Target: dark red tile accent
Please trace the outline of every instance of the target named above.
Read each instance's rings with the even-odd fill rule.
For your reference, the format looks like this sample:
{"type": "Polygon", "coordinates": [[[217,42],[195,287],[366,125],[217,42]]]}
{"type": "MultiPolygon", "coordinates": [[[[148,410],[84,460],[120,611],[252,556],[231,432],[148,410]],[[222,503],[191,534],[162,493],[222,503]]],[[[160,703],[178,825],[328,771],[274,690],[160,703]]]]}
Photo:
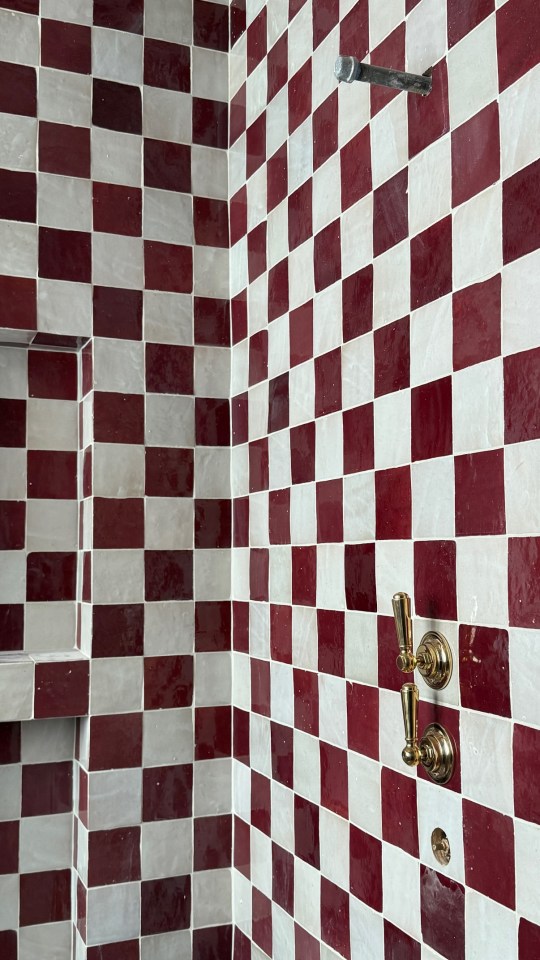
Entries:
{"type": "Polygon", "coordinates": [[[146,390],[151,393],[184,394],[192,395],[194,391],[194,352],[192,347],[168,344],[148,343],[146,347],[146,390]]]}
{"type": "Polygon", "coordinates": [[[0,848],[2,851],[2,856],[0,862],[0,874],[17,874],[19,871],[19,821],[6,821],[0,823],[0,848]]]}
{"type": "Polygon", "coordinates": [[[47,67],[84,74],[91,74],[91,28],[80,24],[49,20],[41,17],[41,65],[47,67]]]}
{"type": "Polygon", "coordinates": [[[229,601],[200,601],[195,604],[195,652],[213,652],[231,650],[231,606],[229,601]]]}
{"type": "Polygon", "coordinates": [[[203,197],[194,197],[193,208],[195,243],[200,245],[225,248],[229,247],[228,205],[226,201],[203,197]]]}
{"type": "Polygon", "coordinates": [[[93,186],[93,225],[95,231],[131,236],[141,236],[142,230],[142,191],[138,188],[122,186],[115,184],[95,182],[93,186]]]}
{"type": "Polygon", "coordinates": [[[455,510],[456,536],[494,535],[506,533],[504,482],[504,451],[500,449],[456,457],[454,461],[455,475],[455,510]]]}
{"type": "Polygon", "coordinates": [[[321,881],[321,939],[347,960],[351,958],[350,944],[349,894],[322,876],[321,881]]]}
{"type": "Polygon", "coordinates": [[[146,448],[145,455],[146,476],[145,485],[145,492],[147,496],[168,497],[189,497],[193,495],[194,470],[193,451],[188,449],[155,447],[156,448],[146,448]]]}
{"type": "Polygon", "coordinates": [[[540,573],[540,538],[531,537],[509,538],[508,570],[509,623],[513,626],[534,627],[540,623],[540,600],[538,596],[537,584],[540,573]]]}
{"type": "Polygon", "coordinates": [[[4,722],[0,724],[0,765],[19,763],[21,758],[21,725],[17,722],[4,722]]]}
{"type": "Polygon", "coordinates": [[[190,47],[183,45],[145,37],[144,44],[144,81],[146,85],[182,92],[190,93],[190,47]]]}
{"type": "Polygon", "coordinates": [[[3,0],[2,5],[4,8],[25,13],[34,14],[39,14],[39,0],[3,0]]]}
{"type": "Polygon", "coordinates": [[[268,53],[267,62],[267,102],[269,103],[285,85],[288,79],[288,35],[286,31],[275,43],[268,53]]]}
{"type": "Polygon", "coordinates": [[[77,553],[48,552],[46,553],[31,553],[27,555],[26,586],[26,598],[29,602],[76,600],[77,553]]]}
{"type": "Polygon", "coordinates": [[[514,724],[513,751],[514,791],[515,815],[525,820],[540,824],[540,773],[536,759],[540,745],[540,731],[531,727],[514,724]]]}
{"type": "Polygon", "coordinates": [[[190,876],[185,876],[143,881],[141,885],[141,932],[142,936],[159,934],[189,928],[191,915],[191,880],[190,876]]]}
{"type": "Polygon", "coordinates": [[[389,960],[421,960],[421,944],[402,931],[391,924],[388,920],[384,919],[384,940],[385,958],[389,958],[389,960]]]}
{"type": "Polygon", "coordinates": [[[52,870],[35,873],[21,874],[20,879],[20,923],[21,927],[69,920],[71,916],[71,870],[52,870]]]}
{"type": "Polygon", "coordinates": [[[320,740],[321,804],[342,817],[348,818],[348,768],[346,751],[320,740]]]}
{"type": "Polygon", "coordinates": [[[376,760],[379,760],[379,692],[377,688],[361,684],[347,682],[347,691],[348,748],[376,760]]]}
{"type": "Polygon", "coordinates": [[[292,606],[272,604],[270,607],[270,641],[271,659],[285,663],[292,664],[292,606]]]}
{"type": "Polygon", "coordinates": [[[192,106],[192,123],[193,143],[225,149],[228,145],[228,108],[227,103],[193,97],[192,106]]]}
{"type": "MultiPolygon", "coordinates": [[[[401,23],[374,49],[370,53],[370,62],[376,65],[401,70],[405,70],[405,23],[401,23]]],[[[372,118],[385,106],[399,94],[387,88],[376,86],[370,87],[371,112],[372,118]]]]}
{"type": "Polygon", "coordinates": [[[351,50],[351,54],[357,57],[358,59],[363,60],[369,49],[369,19],[368,0],[358,0],[340,23],[340,49],[346,49],[351,50]]]}
{"type": "Polygon", "coordinates": [[[24,604],[0,604],[0,651],[3,652],[22,650],[24,646],[24,604]]]}
{"type": "Polygon", "coordinates": [[[311,59],[308,59],[296,73],[291,78],[288,85],[288,102],[289,134],[291,134],[312,114],[312,74],[311,59]]]}
{"type": "Polygon", "coordinates": [[[456,546],[454,541],[416,541],[414,545],[414,571],[415,607],[417,615],[432,619],[457,620],[456,581],[456,546]]]}
{"type": "Polygon", "coordinates": [[[301,957],[305,960],[320,960],[320,945],[319,941],[315,939],[301,927],[295,923],[295,948],[297,957],[301,957]]]}
{"type": "Polygon", "coordinates": [[[93,291],[93,336],[132,340],[142,340],[142,312],[143,304],[142,291],[125,289],[94,286],[93,291]]]}
{"type": "Polygon", "coordinates": [[[245,131],[246,127],[246,84],[244,83],[230,101],[230,115],[229,119],[230,129],[230,146],[232,146],[245,131]]]}
{"type": "Polygon", "coordinates": [[[315,236],[314,245],[314,266],[315,288],[317,293],[341,278],[341,262],[340,222],[339,218],[322,230],[315,236]]]}
{"type": "Polygon", "coordinates": [[[316,602],[317,551],[315,546],[292,546],[292,601],[293,605],[315,606],[316,602]]]}
{"type": "Polygon", "coordinates": [[[28,66],[4,62],[0,62],[0,112],[33,117],[37,117],[37,93],[36,68],[28,66]]]}
{"type": "Polygon", "coordinates": [[[344,341],[349,341],[371,330],[373,325],[373,266],[370,265],[344,279],[342,285],[342,299],[343,337],[344,341]]]}
{"type": "Polygon", "coordinates": [[[250,850],[251,845],[250,840],[250,826],[243,820],[235,814],[234,819],[234,839],[233,862],[234,867],[238,870],[248,879],[250,879],[251,855],[250,850]]]}
{"type": "Polygon", "coordinates": [[[93,621],[92,657],[143,656],[144,619],[144,608],[142,604],[124,605],[106,605],[100,606],[94,604],[92,609],[93,621]]]}
{"type": "Polygon", "coordinates": [[[288,228],[289,248],[291,252],[312,236],[313,231],[312,218],[312,180],[310,178],[288,197],[288,228]]]}
{"type": "Polygon", "coordinates": [[[252,600],[269,601],[269,552],[267,548],[259,548],[250,550],[250,597],[252,600]]]}
{"type": "Polygon", "coordinates": [[[189,550],[145,550],[145,601],[174,600],[188,600],[193,598],[193,553],[189,550]]]}
{"type": "Polygon", "coordinates": [[[267,267],[267,223],[264,221],[248,233],[247,241],[248,247],[248,275],[250,284],[254,281],[266,271],[267,267]]]}
{"type": "Polygon", "coordinates": [[[126,133],[142,135],[142,112],[141,91],[139,87],[103,79],[93,78],[92,122],[95,126],[126,133]]]}
{"type": "Polygon", "coordinates": [[[267,208],[268,212],[275,208],[287,195],[288,177],[287,146],[285,142],[267,162],[267,208]]]}
{"type": "Polygon", "coordinates": [[[230,244],[232,248],[247,232],[247,189],[244,184],[231,199],[229,205],[230,233],[230,244]]]}
{"type": "Polygon", "coordinates": [[[465,872],[467,885],[514,911],[515,905],[514,827],[512,818],[467,800],[463,798],[463,821],[465,872]]]}
{"type": "Polygon", "coordinates": [[[341,195],[342,209],[345,210],[372,191],[370,130],[369,125],[364,128],[343,147],[340,152],[341,176],[341,195]]]}
{"type": "Polygon", "coordinates": [[[194,29],[193,40],[195,45],[221,51],[227,51],[229,47],[228,30],[228,8],[222,4],[211,2],[207,0],[195,0],[193,12],[193,25],[194,29]]]}
{"type": "Polygon", "coordinates": [[[143,30],[144,10],[144,0],[94,0],[93,17],[94,25],[112,29],[123,30],[135,33],[142,34],[143,30]]]}
{"type": "Polygon", "coordinates": [[[447,877],[421,864],[420,869],[421,911],[421,924],[424,941],[435,950],[442,953],[449,960],[465,960],[465,892],[462,885],[447,877]]]}
{"type": "Polygon", "coordinates": [[[88,714],[89,694],[89,661],[69,661],[64,663],[60,662],[50,662],[36,663],[35,678],[34,717],[39,718],[68,717],[82,716],[88,714]]]}
{"type": "Polygon", "coordinates": [[[337,348],[315,359],[315,416],[319,417],[341,409],[342,403],[341,352],[341,348],[337,348]]]}
{"type": "Polygon", "coordinates": [[[320,866],[319,829],[319,806],[295,794],[294,801],[294,820],[295,854],[316,869],[320,866]]]}
{"type": "Polygon", "coordinates": [[[290,543],[291,539],[290,530],[290,488],[281,490],[271,491],[269,495],[269,538],[271,544],[285,544],[290,543]]]}
{"type": "Polygon", "coordinates": [[[289,318],[290,356],[291,367],[298,365],[313,356],[313,301],[309,301],[294,310],[290,311],[289,318]]]}
{"type": "Polygon", "coordinates": [[[229,401],[224,399],[196,397],[195,402],[195,422],[196,444],[214,446],[228,446],[230,441],[230,422],[229,401]]]}
{"type": "Polygon", "coordinates": [[[408,387],[410,382],[410,326],[409,317],[405,317],[399,320],[374,330],[375,392],[376,397],[408,387]]]}
{"type": "Polygon", "coordinates": [[[343,483],[341,479],[325,481],[317,483],[316,492],[317,538],[318,543],[343,542],[343,483]]]}
{"type": "Polygon", "coordinates": [[[232,815],[226,815],[194,818],[194,871],[226,868],[231,866],[232,844],[232,815]]]}
{"type": "Polygon", "coordinates": [[[268,321],[270,322],[287,312],[289,307],[289,277],[288,260],[286,258],[270,269],[268,279],[268,321]]]}
{"type": "Polygon", "coordinates": [[[293,672],[294,696],[294,726],[298,729],[317,737],[319,732],[319,708],[318,675],[313,672],[295,668],[293,672]]]}
{"type": "Polygon", "coordinates": [[[293,855],[276,844],[272,842],[272,899],[287,912],[290,916],[294,916],[294,859],[293,855]]]}
{"type": "Polygon", "coordinates": [[[251,818],[252,826],[269,836],[271,833],[271,781],[266,777],[252,769],[251,774],[251,818]]]}
{"type": "Polygon", "coordinates": [[[22,550],[25,546],[25,531],[26,505],[24,501],[0,501],[0,550],[22,550]]]}
{"type": "Polygon", "coordinates": [[[233,750],[232,754],[234,758],[249,766],[250,762],[250,714],[234,706],[233,711],[233,750]]]}
{"type": "Polygon", "coordinates": [[[39,126],[39,167],[40,171],[76,177],[90,178],[90,129],[62,124],[40,121],[39,126]]]}
{"type": "Polygon", "coordinates": [[[93,545],[95,549],[142,549],[144,545],[144,498],[112,499],[96,498],[94,500],[94,536],[93,545]]]}
{"type": "Polygon", "coordinates": [[[140,880],[141,876],[140,847],[140,827],[134,826],[109,830],[91,831],[88,836],[88,886],[93,887],[140,880]]]}
{"type": "Polygon", "coordinates": [[[26,401],[15,399],[6,399],[0,398],[0,447],[19,448],[25,447],[26,443],[26,401]]]}
{"type": "Polygon", "coordinates": [[[540,24],[538,5],[532,0],[510,0],[507,4],[497,10],[497,50],[498,56],[499,90],[504,90],[536,65],[539,59],[539,48],[536,40],[540,24]]]}
{"type": "Polygon", "coordinates": [[[77,499],[77,452],[65,451],[29,450],[27,454],[27,494],[29,499],[77,499]]]}
{"type": "Polygon", "coordinates": [[[468,121],[452,132],[452,202],[455,207],[479,193],[487,187],[498,180],[500,173],[500,152],[498,103],[494,101],[468,121]]]}
{"type": "Polygon", "coordinates": [[[507,263],[536,250],[540,245],[540,161],[539,159],[503,182],[503,262],[507,263]]]}
{"type": "Polygon", "coordinates": [[[511,716],[510,701],[508,634],[506,630],[472,625],[460,625],[459,632],[460,679],[461,703],[465,708],[483,711],[501,716],[511,716]]]}
{"type": "Polygon", "coordinates": [[[195,517],[194,521],[195,543],[195,548],[225,548],[231,546],[231,500],[202,500],[196,499],[195,504],[195,517]]]}
{"type": "Polygon", "coordinates": [[[448,216],[416,236],[411,240],[411,308],[415,309],[441,297],[450,292],[452,287],[452,218],[448,216]]]}
{"type": "Polygon", "coordinates": [[[191,247],[149,240],[144,240],[144,265],[145,285],[148,289],[179,293],[191,293],[193,288],[193,251],[191,247]]]}
{"type": "Polygon", "coordinates": [[[154,767],[143,770],[143,822],[178,819],[192,816],[193,764],[171,766],[154,767]]]}
{"type": "Polygon", "coordinates": [[[452,384],[451,377],[447,377],[415,388],[411,392],[412,460],[416,461],[429,458],[445,456],[452,453],[452,384]]]}
{"type": "Polygon", "coordinates": [[[374,435],[373,404],[369,403],[343,412],[343,419],[344,473],[348,474],[373,469],[374,463],[374,435]]]}
{"type": "Polygon", "coordinates": [[[315,171],[338,150],[338,94],[336,89],[313,113],[313,166],[315,171]]]}
{"type": "Polygon", "coordinates": [[[540,927],[521,917],[519,924],[519,960],[536,960],[536,957],[540,955],[540,927]]]}
{"type": "Polygon", "coordinates": [[[91,250],[91,237],[90,233],[75,231],[61,230],[45,227],[39,227],[39,277],[68,281],[87,283],[91,282],[92,255],[91,250]]]}
{"type": "Polygon", "coordinates": [[[196,929],[193,932],[193,960],[219,960],[220,957],[232,957],[233,924],[220,926],[196,929]]]}
{"type": "Polygon", "coordinates": [[[1,932],[0,933],[0,952],[4,960],[17,960],[18,955],[17,938],[17,930],[6,930],[1,932]]]}
{"type": "Polygon", "coordinates": [[[234,960],[250,960],[251,952],[251,941],[240,931],[238,927],[235,927],[234,932],[234,943],[233,952],[234,960]]]}
{"type": "Polygon", "coordinates": [[[115,943],[102,945],[95,947],[89,947],[87,950],[87,956],[88,960],[140,960],[139,945],[139,940],[132,940],[115,943]]]}
{"type": "Polygon", "coordinates": [[[22,817],[41,816],[72,812],[72,765],[71,761],[64,762],[23,765],[22,772],[22,817]]]}
{"type": "Polygon", "coordinates": [[[250,493],[257,492],[268,489],[269,483],[269,463],[268,442],[268,438],[262,438],[249,444],[249,473],[250,493]]]}
{"type": "Polygon", "coordinates": [[[369,612],[376,612],[377,607],[375,569],[375,543],[367,543],[363,544],[345,544],[345,588],[347,609],[362,610],[369,612]]]}
{"type": "Polygon", "coordinates": [[[252,934],[253,942],[259,946],[268,956],[272,956],[272,905],[270,900],[254,886],[252,889],[252,934]]]}
{"type": "Polygon", "coordinates": [[[382,875],[382,844],[380,840],[373,837],[351,824],[350,829],[350,893],[378,912],[382,911],[383,898],[382,875]]]}
{"type": "Polygon", "coordinates": [[[249,343],[249,387],[263,380],[267,379],[268,373],[268,334],[267,330],[260,330],[251,337],[249,343]]]}
{"type": "Polygon", "coordinates": [[[334,27],[338,24],[339,18],[339,0],[324,0],[313,7],[312,15],[313,27],[313,46],[315,50],[334,27]]]}
{"type": "Polygon", "coordinates": [[[90,770],[101,770],[140,767],[142,762],[142,714],[127,714],[95,716],[90,719],[90,770]]]}
{"type": "Polygon", "coordinates": [[[36,222],[36,174],[28,172],[0,169],[0,219],[30,222],[36,222]]]}
{"type": "Polygon", "coordinates": [[[28,357],[29,396],[51,399],[72,400],[77,400],[77,356],[72,353],[59,353],[36,350],[30,350],[28,357]]]}
{"type": "Polygon", "coordinates": [[[373,231],[374,257],[378,256],[407,237],[408,233],[408,168],[404,169],[374,191],[373,231]]]}
{"type": "Polygon", "coordinates": [[[191,189],[191,148],[186,145],[144,138],[144,184],[151,187],[178,192],[189,193],[191,189]]]}
{"type": "Polygon", "coordinates": [[[213,706],[209,707],[200,707],[195,710],[195,760],[214,759],[231,756],[231,708],[227,706],[213,706]]]}
{"type": "Polygon", "coordinates": [[[209,298],[194,297],[194,335],[195,343],[200,345],[229,346],[231,341],[230,332],[230,312],[229,301],[209,298]]]}
{"type": "Polygon", "coordinates": [[[290,727],[271,721],[271,747],[272,769],[272,778],[290,789],[293,789],[293,731],[290,727]]]}
{"type": "Polygon", "coordinates": [[[434,68],[432,75],[432,90],[429,96],[425,98],[420,96],[412,97],[407,99],[408,115],[408,132],[409,158],[414,157],[432,143],[449,131],[450,127],[448,95],[448,77],[446,59],[442,59],[434,68]]]}
{"type": "Polygon", "coordinates": [[[144,661],[144,710],[188,707],[192,705],[193,697],[193,656],[158,656],[156,657],[146,657],[144,661]]]}
{"type": "Polygon", "coordinates": [[[247,72],[249,76],[266,55],[267,51],[267,10],[265,5],[247,28],[246,46],[247,50],[247,72]]]}
{"type": "Polygon", "coordinates": [[[345,676],[345,632],[344,613],[340,611],[317,609],[318,658],[318,671],[339,676],[345,676]]]}
{"type": "Polygon", "coordinates": [[[144,444],[144,397],[140,395],[121,394],[96,391],[94,395],[94,442],[111,443],[125,443],[144,444]]]}
{"type": "Polygon", "coordinates": [[[264,112],[246,129],[246,178],[248,179],[266,161],[266,115],[264,112]]]}
{"type": "Polygon", "coordinates": [[[383,767],[381,773],[382,827],[383,839],[404,850],[415,858],[419,856],[416,786],[416,781],[412,778],[383,767]]]}
{"type": "Polygon", "coordinates": [[[510,355],[504,358],[504,393],[505,415],[505,443],[512,443],[540,438],[540,348],[510,355]]]}
{"type": "Polygon", "coordinates": [[[0,281],[0,322],[3,327],[13,329],[35,330],[37,326],[37,296],[36,283],[35,279],[6,276],[1,276],[0,281]]]}
{"type": "Polygon", "coordinates": [[[231,399],[231,418],[232,440],[233,445],[248,443],[249,427],[248,393],[246,392],[231,399]]]}
{"type": "Polygon", "coordinates": [[[378,674],[378,683],[379,687],[399,692],[403,682],[402,675],[395,668],[396,644],[396,631],[393,617],[377,616],[378,674]]]}
{"type": "Polygon", "coordinates": [[[494,9],[494,0],[473,0],[465,5],[458,0],[448,0],[447,17],[449,47],[455,45],[489,15],[494,9]]]}
{"type": "Polygon", "coordinates": [[[501,278],[500,274],[486,281],[472,285],[453,294],[453,364],[455,370],[499,356],[501,352],[501,278]]]}

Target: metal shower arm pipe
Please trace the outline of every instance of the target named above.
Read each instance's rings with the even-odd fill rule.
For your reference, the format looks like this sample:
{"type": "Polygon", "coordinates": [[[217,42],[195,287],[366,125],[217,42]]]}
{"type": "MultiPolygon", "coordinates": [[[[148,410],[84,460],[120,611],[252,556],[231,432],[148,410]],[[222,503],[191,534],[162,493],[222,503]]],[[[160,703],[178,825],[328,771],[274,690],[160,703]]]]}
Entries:
{"type": "Polygon", "coordinates": [[[431,69],[423,75],[413,74],[359,62],[354,56],[339,56],[336,61],[334,70],[336,78],[341,82],[351,83],[357,80],[362,82],[389,87],[393,89],[419,94],[425,96],[431,92],[432,86],[431,69]]]}

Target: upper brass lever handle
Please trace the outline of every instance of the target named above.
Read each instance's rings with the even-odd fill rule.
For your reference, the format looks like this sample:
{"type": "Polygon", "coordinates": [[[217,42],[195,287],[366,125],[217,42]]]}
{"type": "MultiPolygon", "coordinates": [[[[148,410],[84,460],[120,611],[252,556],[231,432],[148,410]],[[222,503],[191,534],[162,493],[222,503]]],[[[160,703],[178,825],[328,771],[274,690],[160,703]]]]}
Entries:
{"type": "Polygon", "coordinates": [[[402,686],[401,693],[402,708],[404,723],[406,744],[402,752],[402,757],[407,766],[416,766],[422,764],[430,777],[434,782],[443,784],[448,782],[453,774],[454,766],[454,748],[451,738],[445,729],[437,723],[430,724],[426,729],[422,738],[418,740],[418,708],[419,694],[418,687],[412,683],[407,683],[402,686]]]}
{"type": "Polygon", "coordinates": [[[402,672],[411,673],[417,668],[429,686],[435,689],[442,689],[449,683],[452,673],[452,652],[447,640],[441,633],[434,631],[429,631],[424,635],[415,655],[413,644],[413,635],[410,597],[405,592],[399,592],[393,596],[392,603],[399,648],[399,654],[396,661],[397,666],[402,672]]]}

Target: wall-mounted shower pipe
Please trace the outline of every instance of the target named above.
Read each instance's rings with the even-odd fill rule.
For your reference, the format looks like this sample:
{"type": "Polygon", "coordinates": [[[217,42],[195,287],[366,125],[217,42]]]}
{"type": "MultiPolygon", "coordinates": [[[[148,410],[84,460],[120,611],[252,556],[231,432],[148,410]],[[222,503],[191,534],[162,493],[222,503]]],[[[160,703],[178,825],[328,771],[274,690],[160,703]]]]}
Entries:
{"type": "Polygon", "coordinates": [[[336,78],[340,81],[351,83],[356,80],[376,85],[380,85],[403,91],[420,94],[425,96],[431,92],[432,86],[431,69],[423,75],[418,75],[361,63],[353,56],[339,56],[336,61],[334,70],[336,78]]]}

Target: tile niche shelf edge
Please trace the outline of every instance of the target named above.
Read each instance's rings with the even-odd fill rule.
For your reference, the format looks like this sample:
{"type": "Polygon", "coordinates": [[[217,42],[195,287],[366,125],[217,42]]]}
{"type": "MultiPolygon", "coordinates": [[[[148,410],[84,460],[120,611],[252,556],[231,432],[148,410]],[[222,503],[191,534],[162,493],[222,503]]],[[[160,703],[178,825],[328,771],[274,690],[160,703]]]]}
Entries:
{"type": "Polygon", "coordinates": [[[0,653],[0,722],[8,722],[84,716],[88,714],[89,694],[89,659],[77,650],[51,654],[26,654],[22,652],[0,653]]]}

